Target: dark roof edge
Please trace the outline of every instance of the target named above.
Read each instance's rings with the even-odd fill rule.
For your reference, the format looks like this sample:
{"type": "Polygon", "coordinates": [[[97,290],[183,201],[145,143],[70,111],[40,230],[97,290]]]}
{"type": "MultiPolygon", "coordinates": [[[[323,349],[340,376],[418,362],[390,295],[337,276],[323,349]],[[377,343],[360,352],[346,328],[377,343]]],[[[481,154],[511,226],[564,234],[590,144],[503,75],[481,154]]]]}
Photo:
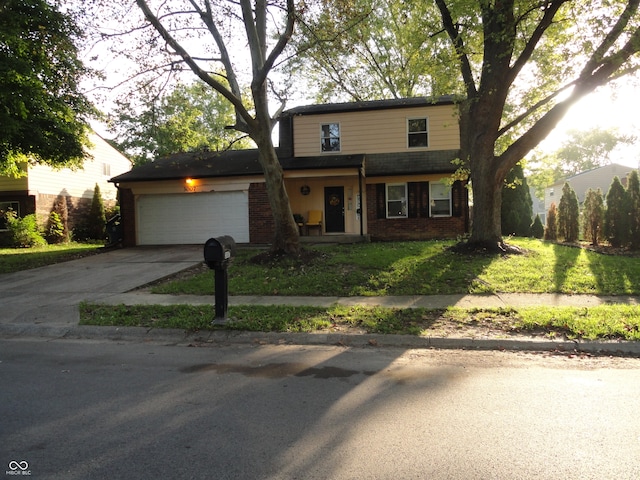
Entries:
{"type": "Polygon", "coordinates": [[[400,108],[412,108],[424,106],[451,105],[456,103],[457,97],[453,95],[444,95],[439,97],[416,97],[397,99],[377,100],[358,102],[352,102],[310,105],[294,107],[282,113],[282,117],[300,115],[307,115],[337,113],[357,111],[365,111],[389,109],[400,108]]]}

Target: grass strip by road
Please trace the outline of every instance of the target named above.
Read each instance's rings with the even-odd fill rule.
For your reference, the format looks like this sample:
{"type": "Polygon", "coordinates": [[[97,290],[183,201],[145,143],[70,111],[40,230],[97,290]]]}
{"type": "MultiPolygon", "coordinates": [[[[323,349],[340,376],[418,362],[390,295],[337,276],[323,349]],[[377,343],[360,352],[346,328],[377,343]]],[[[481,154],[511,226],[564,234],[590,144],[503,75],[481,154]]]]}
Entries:
{"type": "Polygon", "coordinates": [[[100,252],[104,244],[88,244],[71,242],[73,243],[27,248],[0,248],[0,273],[10,273],[30,269],[80,258],[100,252]]]}
{"type": "Polygon", "coordinates": [[[546,338],[640,340],[640,306],[611,305],[586,308],[564,307],[539,307],[488,309],[463,309],[456,307],[440,310],[418,308],[412,309],[400,309],[358,306],[354,307],[334,306],[329,308],[281,306],[233,306],[229,308],[229,317],[234,320],[223,326],[212,324],[214,313],[212,306],[192,305],[158,306],[152,305],[118,306],[83,303],[80,307],[81,325],[132,326],[151,328],[174,328],[188,331],[229,330],[272,332],[353,332],[453,337],[482,337],[489,333],[494,337],[522,334],[546,338]]]}
{"type": "MultiPolygon", "coordinates": [[[[253,258],[260,251],[253,249],[241,250],[229,269],[229,291],[231,295],[371,296],[498,293],[551,293],[617,295],[640,295],[640,256],[608,255],[573,246],[566,246],[534,239],[514,238],[508,241],[526,250],[524,255],[465,255],[452,252],[450,248],[455,241],[398,242],[345,245],[315,246],[316,257],[304,262],[288,259],[275,261],[268,264],[256,263],[253,258]]],[[[175,294],[214,295],[213,272],[204,268],[192,276],[156,286],[152,289],[152,293],[175,294]]]]}

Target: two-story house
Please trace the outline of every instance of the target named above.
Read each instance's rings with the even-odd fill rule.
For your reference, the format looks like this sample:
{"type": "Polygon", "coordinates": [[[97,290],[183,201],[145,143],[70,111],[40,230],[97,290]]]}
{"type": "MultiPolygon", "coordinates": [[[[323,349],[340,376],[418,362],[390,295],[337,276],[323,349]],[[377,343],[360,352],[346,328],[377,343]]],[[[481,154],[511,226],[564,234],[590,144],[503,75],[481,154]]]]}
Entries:
{"type": "Polygon", "coordinates": [[[627,185],[627,176],[635,168],[613,163],[592,169],[561,180],[550,186],[545,189],[545,209],[548,211],[552,203],[559,205],[562,195],[562,190],[565,183],[568,183],[575,192],[578,199],[579,205],[584,204],[586,193],[589,189],[595,190],[600,189],[605,198],[613,181],[614,177],[618,177],[625,189],[627,185]]]}
{"type": "MultiPolygon", "coordinates": [[[[89,210],[93,198],[95,185],[99,186],[105,205],[115,205],[117,190],[109,180],[113,176],[131,170],[131,161],[123,155],[98,135],[92,132],[88,136],[91,145],[87,148],[90,158],[85,161],[82,168],[74,169],[64,168],[58,169],[45,165],[24,165],[23,175],[19,177],[0,176],[0,213],[11,209],[21,216],[37,213],[39,223],[45,224],[57,198],[62,197],[66,200],[69,211],[69,228],[73,228],[89,210]]],[[[6,227],[3,221],[0,225],[0,234],[6,227]]]]}
{"type": "MultiPolygon", "coordinates": [[[[377,240],[449,238],[467,233],[469,222],[468,194],[465,182],[451,182],[451,175],[456,169],[452,161],[459,156],[459,131],[456,107],[451,96],[436,99],[418,98],[305,106],[285,111],[280,119],[278,156],[283,169],[292,211],[308,220],[309,212],[320,211],[321,225],[318,230],[302,229],[303,234],[359,237],[377,240]]],[[[173,155],[133,169],[111,179],[120,189],[125,245],[180,244],[204,243],[211,236],[230,235],[239,243],[270,243],[273,233],[273,221],[256,149],[236,151],[186,153],[173,155]]]]}

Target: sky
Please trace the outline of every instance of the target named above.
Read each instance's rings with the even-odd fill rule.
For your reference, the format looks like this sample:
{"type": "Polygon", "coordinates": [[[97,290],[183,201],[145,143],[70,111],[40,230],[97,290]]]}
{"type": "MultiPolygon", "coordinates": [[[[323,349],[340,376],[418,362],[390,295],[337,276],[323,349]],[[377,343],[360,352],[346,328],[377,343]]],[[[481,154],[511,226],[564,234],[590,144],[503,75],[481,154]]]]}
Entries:
{"type": "Polygon", "coordinates": [[[566,138],[567,132],[571,130],[586,130],[597,127],[604,129],[618,128],[619,133],[634,135],[639,137],[638,141],[633,145],[627,146],[618,150],[611,157],[612,162],[630,166],[638,167],[640,162],[640,97],[640,87],[632,85],[629,81],[616,87],[606,86],[589,95],[573,106],[554,131],[544,140],[538,149],[549,152],[556,150],[566,138]]]}
{"type": "MultiPolygon", "coordinates": [[[[635,86],[627,81],[621,81],[617,87],[606,86],[589,95],[573,106],[558,126],[540,145],[535,152],[552,152],[558,149],[567,137],[567,132],[571,130],[586,130],[596,127],[604,129],[617,128],[620,133],[640,136],[640,86],[635,86]]],[[[613,162],[625,165],[638,167],[640,163],[640,137],[635,145],[627,146],[615,152],[611,157],[613,162]]],[[[101,58],[109,61],[101,66],[112,72],[123,66],[122,59],[102,54],[101,58]]],[[[113,134],[102,124],[95,122],[91,124],[96,132],[106,138],[112,138],[113,134]]],[[[110,74],[108,84],[117,84],[121,76],[128,73],[125,67],[125,73],[119,72],[115,77],[110,74]]],[[[300,99],[293,99],[287,103],[287,108],[308,103],[300,99]]],[[[110,104],[108,97],[110,96],[105,90],[101,90],[107,97],[106,102],[97,106],[108,109],[110,104]]],[[[101,52],[86,52],[87,57],[101,52]]]]}
{"type": "MultiPolygon", "coordinates": [[[[606,86],[589,95],[573,106],[556,128],[540,145],[536,151],[549,152],[556,151],[566,139],[569,130],[586,130],[597,127],[604,129],[616,128],[621,133],[633,135],[637,135],[639,138],[635,145],[626,146],[617,150],[611,158],[613,162],[636,167],[640,167],[640,95],[640,87],[628,84],[617,87],[606,86]]],[[[91,124],[98,134],[106,138],[114,137],[101,123],[91,124]]]]}

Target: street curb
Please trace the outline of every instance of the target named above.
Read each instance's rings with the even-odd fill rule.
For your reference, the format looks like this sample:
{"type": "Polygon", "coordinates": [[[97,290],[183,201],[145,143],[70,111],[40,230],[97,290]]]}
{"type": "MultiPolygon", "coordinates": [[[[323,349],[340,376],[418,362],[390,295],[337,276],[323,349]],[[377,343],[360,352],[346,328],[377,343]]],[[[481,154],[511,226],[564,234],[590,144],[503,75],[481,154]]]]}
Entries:
{"type": "Polygon", "coordinates": [[[640,342],[588,341],[558,341],[522,338],[474,338],[422,337],[407,335],[319,333],[289,333],[267,332],[223,331],[188,332],[178,329],[148,329],[143,327],[99,326],[62,326],[4,324],[0,326],[0,338],[9,339],[66,339],[153,343],[169,345],[199,346],[229,344],[273,345],[297,345],[387,348],[486,350],[511,351],[583,353],[606,355],[627,355],[640,357],[640,342]]]}

